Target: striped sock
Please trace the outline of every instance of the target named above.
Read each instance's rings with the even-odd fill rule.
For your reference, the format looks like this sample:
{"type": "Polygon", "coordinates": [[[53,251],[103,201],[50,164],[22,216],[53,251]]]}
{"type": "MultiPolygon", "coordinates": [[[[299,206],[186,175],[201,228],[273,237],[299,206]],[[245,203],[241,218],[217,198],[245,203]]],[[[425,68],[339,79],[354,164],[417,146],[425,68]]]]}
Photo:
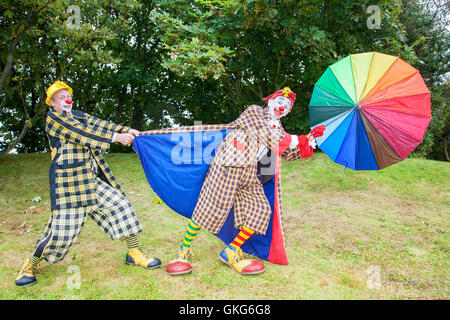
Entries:
{"type": "Polygon", "coordinates": [[[183,247],[190,248],[192,242],[200,230],[202,228],[198,225],[191,219],[188,224],[184,240],[183,241],[183,247]]]}
{"type": "Polygon", "coordinates": [[[244,226],[243,226],[240,232],[237,236],[231,243],[231,245],[237,248],[240,248],[243,244],[246,241],[253,235],[255,231],[252,230],[244,226]]]}
{"type": "Polygon", "coordinates": [[[127,238],[126,239],[128,249],[134,249],[139,248],[139,241],[136,235],[135,236],[131,236],[127,238]]]}
{"type": "Polygon", "coordinates": [[[39,258],[33,255],[32,255],[30,259],[30,263],[35,266],[43,259],[41,258],[39,258]]]}

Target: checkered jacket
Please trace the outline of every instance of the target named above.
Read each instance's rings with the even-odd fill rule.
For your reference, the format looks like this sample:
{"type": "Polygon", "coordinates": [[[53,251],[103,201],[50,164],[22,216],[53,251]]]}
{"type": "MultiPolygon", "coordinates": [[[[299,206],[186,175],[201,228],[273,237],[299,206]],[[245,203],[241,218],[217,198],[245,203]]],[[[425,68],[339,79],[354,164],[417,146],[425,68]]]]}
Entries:
{"type": "Polygon", "coordinates": [[[51,203],[51,210],[57,210],[92,205],[96,203],[95,188],[95,175],[91,160],[98,171],[100,178],[125,195],[100,152],[108,150],[115,132],[121,133],[126,132],[131,128],[100,119],[80,111],[73,111],[69,116],[64,112],[49,110],[46,117],[46,131],[49,141],[52,159],[49,172],[51,203]]]}
{"type": "Polygon", "coordinates": [[[262,107],[255,105],[250,105],[240,116],[240,117],[230,124],[234,129],[226,137],[219,148],[215,158],[218,163],[225,166],[242,167],[257,163],[256,155],[260,145],[262,144],[273,151],[278,155],[284,154],[291,141],[290,135],[284,131],[283,127],[275,128],[271,127],[267,124],[270,119],[268,108],[263,109],[262,107]]]}

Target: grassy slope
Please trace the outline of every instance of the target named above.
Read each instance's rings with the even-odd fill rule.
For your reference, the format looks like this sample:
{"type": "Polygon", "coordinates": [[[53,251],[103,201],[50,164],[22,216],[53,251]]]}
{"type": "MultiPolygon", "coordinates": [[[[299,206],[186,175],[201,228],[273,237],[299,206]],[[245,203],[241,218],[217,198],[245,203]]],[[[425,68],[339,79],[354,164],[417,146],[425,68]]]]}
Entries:
{"type": "MultiPolygon", "coordinates": [[[[14,281],[17,272],[50,218],[48,178],[49,154],[9,155],[0,157],[0,299],[449,299],[449,233],[450,163],[411,159],[377,172],[356,172],[332,163],[324,154],[318,153],[312,159],[282,163],[283,206],[287,251],[290,264],[286,267],[266,263],[266,273],[253,277],[242,277],[231,270],[216,258],[223,246],[222,242],[206,231],[201,232],[194,243],[193,274],[177,277],[169,277],[163,269],[149,271],[124,264],[125,243],[111,240],[89,219],[76,242],[64,260],[56,264],[42,263],[37,285],[23,289],[15,288],[14,281]],[[77,266],[81,273],[81,288],[69,289],[72,279],[71,266],[77,266]],[[36,204],[30,200],[39,195],[43,200],[36,204]]],[[[145,229],[141,235],[146,253],[161,258],[164,266],[174,258],[184,235],[186,220],[164,205],[151,202],[157,198],[148,184],[136,154],[109,154],[106,158],[118,180],[127,192],[133,192],[129,197],[145,229]]]]}

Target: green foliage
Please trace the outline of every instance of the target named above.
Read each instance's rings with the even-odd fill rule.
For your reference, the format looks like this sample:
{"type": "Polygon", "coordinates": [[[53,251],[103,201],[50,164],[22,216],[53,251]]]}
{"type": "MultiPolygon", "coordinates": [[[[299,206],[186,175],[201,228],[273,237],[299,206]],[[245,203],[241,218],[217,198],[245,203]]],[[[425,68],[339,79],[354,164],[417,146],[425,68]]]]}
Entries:
{"type": "MultiPolygon", "coordinates": [[[[72,84],[70,73],[80,70],[88,73],[97,63],[114,63],[104,46],[107,42],[115,37],[115,30],[125,28],[130,23],[123,19],[111,19],[109,13],[114,12],[120,12],[122,16],[126,16],[130,10],[136,8],[139,4],[134,1],[118,2],[113,5],[108,1],[75,1],[70,4],[80,7],[80,13],[77,25],[68,24],[69,21],[76,21],[77,17],[68,10],[68,5],[66,1],[12,1],[8,3],[2,3],[2,8],[8,7],[12,15],[8,14],[6,19],[2,19],[1,23],[9,24],[9,28],[2,28],[5,32],[1,54],[2,60],[12,54],[14,64],[10,71],[11,76],[2,80],[2,87],[5,91],[1,98],[0,118],[1,128],[10,134],[0,144],[3,148],[9,145],[17,148],[18,152],[42,151],[46,141],[43,131],[43,121],[47,108],[45,102],[46,90],[53,81],[60,79],[68,82],[74,89],[76,95],[78,87],[76,83],[72,84]],[[31,125],[20,128],[19,123],[31,125]],[[103,15],[97,13],[111,11],[103,15]],[[37,128],[33,132],[27,128],[37,128]],[[20,141],[14,140],[20,137],[20,141]]],[[[3,70],[4,75],[7,70],[7,64],[3,70]]],[[[72,79],[78,78],[77,73],[72,79]]]]}
{"type": "Polygon", "coordinates": [[[229,48],[234,54],[227,60],[225,75],[217,79],[217,90],[226,98],[224,106],[238,114],[250,103],[261,103],[262,98],[285,86],[289,86],[297,95],[296,105],[290,115],[283,120],[287,130],[299,134],[309,131],[308,106],[314,84],[329,64],[333,63],[351,53],[377,50],[400,55],[406,60],[414,60],[414,52],[406,50],[404,33],[397,17],[401,11],[401,6],[398,2],[382,1],[377,4],[390,13],[383,16],[381,30],[372,30],[366,27],[367,16],[366,9],[371,2],[337,1],[256,1],[228,1],[220,4],[210,1],[203,1],[210,13],[204,20],[207,30],[213,29],[219,46],[229,48]]]}
{"type": "Polygon", "coordinates": [[[448,145],[450,141],[450,124],[448,107],[450,96],[450,85],[448,76],[450,71],[450,35],[448,31],[450,8],[446,2],[436,2],[406,1],[403,1],[403,8],[401,18],[406,27],[407,35],[407,43],[412,47],[418,58],[414,65],[419,70],[431,92],[432,115],[432,119],[425,135],[422,144],[415,150],[415,156],[427,157],[433,159],[450,161],[450,157],[448,151],[448,145]]]}
{"type": "MultiPolygon", "coordinates": [[[[329,65],[352,53],[377,51],[399,56],[419,69],[432,92],[433,120],[416,155],[442,160],[442,147],[448,136],[448,88],[443,77],[448,71],[448,30],[444,29],[447,6],[438,15],[417,1],[381,0],[375,4],[380,10],[380,28],[368,28],[368,22],[374,15],[369,9],[373,1],[326,1],[248,0],[206,1],[164,0],[150,1],[132,0],[111,2],[106,0],[86,1],[0,1],[4,14],[0,21],[2,27],[0,57],[3,70],[0,80],[0,129],[5,135],[0,141],[0,149],[15,147],[18,152],[33,152],[47,150],[43,126],[47,107],[44,102],[46,89],[55,79],[61,79],[73,87],[75,107],[96,116],[144,130],[177,125],[191,125],[196,121],[207,123],[225,123],[233,121],[250,103],[263,105],[262,98],[285,86],[289,86],[297,95],[296,104],[289,116],[283,119],[284,126],[290,133],[303,134],[309,130],[308,107],[314,84],[329,65]],[[79,7],[80,20],[77,27],[74,11],[68,10],[70,4],[79,7]]],[[[124,151],[121,147],[113,146],[113,151],[124,151]]]]}
{"type": "Polygon", "coordinates": [[[450,90],[450,81],[447,80],[443,85],[435,85],[431,93],[432,117],[428,128],[425,134],[422,142],[412,155],[415,156],[439,160],[450,161],[448,146],[450,141],[450,112],[449,108],[450,90]]]}

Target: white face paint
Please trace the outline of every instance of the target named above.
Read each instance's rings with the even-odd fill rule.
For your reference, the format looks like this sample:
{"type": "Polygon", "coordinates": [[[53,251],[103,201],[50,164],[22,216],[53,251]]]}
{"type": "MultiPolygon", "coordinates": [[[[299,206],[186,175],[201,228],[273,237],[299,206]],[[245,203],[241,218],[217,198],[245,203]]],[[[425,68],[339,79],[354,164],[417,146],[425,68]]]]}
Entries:
{"type": "Polygon", "coordinates": [[[279,96],[273,99],[269,99],[268,102],[269,112],[272,119],[278,119],[286,115],[290,112],[291,106],[291,102],[288,98],[281,96],[279,96]]]}
{"type": "Polygon", "coordinates": [[[61,107],[64,111],[69,112],[71,112],[72,106],[72,100],[70,99],[66,100],[65,100],[61,102],[61,107]],[[70,102],[70,103],[67,102],[71,101],[70,102]]]}
{"type": "Polygon", "coordinates": [[[72,106],[72,99],[70,94],[68,90],[64,89],[60,90],[56,93],[54,95],[50,101],[51,104],[56,110],[61,111],[71,112],[72,106]]]}

